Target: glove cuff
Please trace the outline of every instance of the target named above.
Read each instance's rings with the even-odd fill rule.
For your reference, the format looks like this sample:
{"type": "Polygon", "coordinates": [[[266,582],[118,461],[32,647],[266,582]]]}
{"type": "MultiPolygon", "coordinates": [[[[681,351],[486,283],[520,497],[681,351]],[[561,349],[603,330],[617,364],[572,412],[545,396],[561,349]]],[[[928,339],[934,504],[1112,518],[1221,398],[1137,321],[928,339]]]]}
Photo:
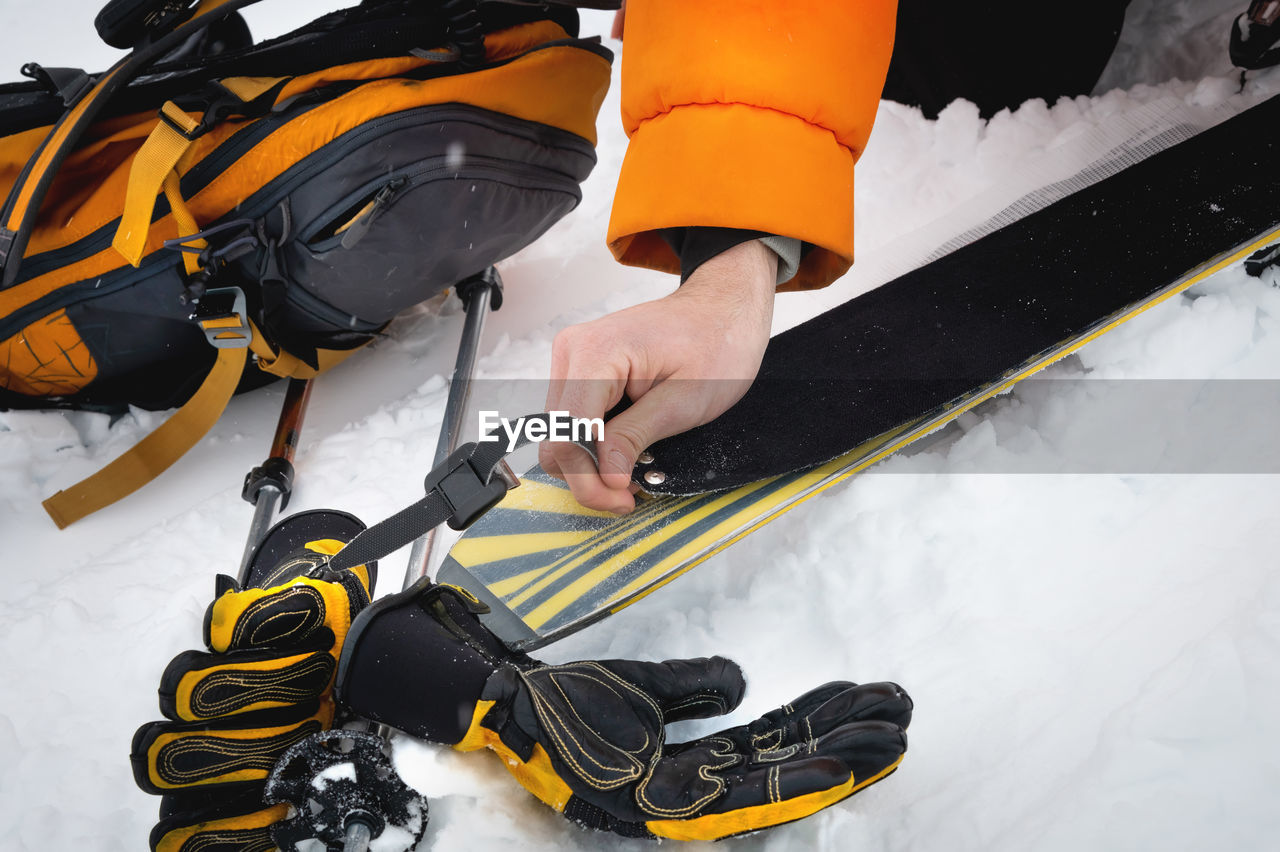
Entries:
{"type": "Polygon", "coordinates": [[[402,593],[379,600],[359,615],[352,625],[340,660],[335,688],[340,702],[361,716],[427,740],[450,745],[459,744],[467,734],[487,680],[504,663],[523,667],[532,664],[526,656],[509,651],[476,617],[488,608],[464,591],[449,585],[435,585],[425,580],[402,593]]]}

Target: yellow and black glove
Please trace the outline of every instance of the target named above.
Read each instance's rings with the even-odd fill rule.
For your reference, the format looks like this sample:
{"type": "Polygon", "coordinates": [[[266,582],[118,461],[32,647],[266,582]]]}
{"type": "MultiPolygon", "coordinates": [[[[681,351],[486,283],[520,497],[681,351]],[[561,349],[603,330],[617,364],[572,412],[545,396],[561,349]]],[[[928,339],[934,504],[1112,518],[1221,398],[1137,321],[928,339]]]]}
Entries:
{"type": "Polygon", "coordinates": [[[190,651],[180,654],[167,666],[160,683],[160,710],[167,720],[143,725],[134,737],[131,756],[136,781],[144,791],[161,795],[160,820],[150,836],[155,852],[274,850],[269,828],[286,816],[288,805],[263,805],[262,786],[282,752],[303,738],[332,726],[336,712],[332,686],[338,658],[352,620],[370,602],[377,564],[336,573],[327,567],[327,558],[364,528],[358,520],[344,513],[324,511],[293,515],[273,527],[257,550],[243,591],[230,577],[219,577],[218,595],[205,614],[204,641],[210,652],[190,651]]]}
{"type": "Polygon", "coordinates": [[[748,724],[682,744],[666,743],[664,726],[673,721],[719,716],[737,707],[746,686],[738,665],[721,657],[653,663],[622,660],[587,661],[548,666],[506,648],[476,617],[486,608],[459,588],[425,583],[378,602],[356,620],[341,659],[337,685],[339,699],[355,713],[419,737],[467,751],[488,747],[499,755],[516,779],[543,802],[581,825],[634,837],[713,840],[800,819],[837,802],[892,773],[904,755],[912,702],[896,684],[828,683],[748,724]]]}

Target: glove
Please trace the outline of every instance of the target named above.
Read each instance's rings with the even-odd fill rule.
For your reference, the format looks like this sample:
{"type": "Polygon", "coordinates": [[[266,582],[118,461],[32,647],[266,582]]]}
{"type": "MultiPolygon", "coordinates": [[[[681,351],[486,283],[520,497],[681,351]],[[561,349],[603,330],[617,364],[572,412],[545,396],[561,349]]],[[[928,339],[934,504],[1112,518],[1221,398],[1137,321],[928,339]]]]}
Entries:
{"type": "Polygon", "coordinates": [[[1229,42],[1229,56],[1234,66],[1249,70],[1258,70],[1280,64],[1280,8],[1266,0],[1252,0],[1247,11],[1236,18],[1232,24],[1229,42]]]}
{"type": "Polygon", "coordinates": [[[337,689],[340,701],[357,714],[416,736],[466,751],[487,748],[497,753],[517,780],[544,803],[582,825],[633,837],[713,840],[803,818],[889,775],[903,758],[912,703],[895,684],[828,683],[748,724],[682,744],[666,744],[664,726],[669,722],[718,716],[736,708],[746,686],[739,666],[722,657],[654,663],[622,660],[586,661],[549,666],[507,649],[477,618],[488,609],[462,589],[422,582],[408,591],[379,601],[355,621],[339,666],[337,689]]]}
{"type": "Polygon", "coordinates": [[[131,758],[136,782],[146,792],[162,795],[159,821],[150,837],[154,852],[200,849],[263,850],[275,848],[270,827],[287,816],[288,805],[264,806],[262,796],[263,784],[283,751],[305,737],[333,726],[335,711],[332,684],[339,653],[353,618],[369,603],[376,574],[376,564],[338,573],[327,568],[327,558],[364,527],[348,514],[325,511],[290,516],[271,530],[256,553],[243,591],[230,577],[219,577],[218,596],[206,612],[203,638],[210,652],[186,651],[172,660],[160,678],[160,712],[169,720],[144,724],[134,736],[131,758]]]}

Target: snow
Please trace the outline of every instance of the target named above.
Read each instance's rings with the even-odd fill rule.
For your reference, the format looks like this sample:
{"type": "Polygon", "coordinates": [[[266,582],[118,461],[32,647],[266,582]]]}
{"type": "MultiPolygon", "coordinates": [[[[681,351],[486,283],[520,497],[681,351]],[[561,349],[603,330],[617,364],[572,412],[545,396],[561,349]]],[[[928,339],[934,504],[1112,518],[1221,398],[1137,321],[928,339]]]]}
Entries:
{"type": "MultiPolygon", "coordinates": [[[[733,654],[751,679],[746,701],[727,723],[743,722],[828,679],[898,680],[918,705],[907,758],[894,777],[811,819],[732,843],[745,850],[872,849],[1269,848],[1280,828],[1280,580],[1272,569],[1280,544],[1276,512],[1280,464],[1268,446],[1280,407],[1280,279],[1251,279],[1234,267],[1101,338],[1038,380],[985,404],[929,443],[819,496],[609,621],[544,650],[548,661],[615,656],[647,658],[733,654]]],[[[0,707],[0,819],[9,849],[140,849],[155,818],[157,801],[133,788],[126,754],[134,728],[156,714],[154,690],[167,659],[197,643],[215,572],[235,572],[251,510],[239,500],[240,476],[263,457],[282,393],[275,387],[239,398],[206,443],[145,491],[59,534],[37,503],[130,445],[164,417],[140,411],[113,424],[93,414],[0,412],[0,526],[9,562],[0,596],[0,635],[7,650],[0,707]]],[[[955,104],[936,123],[886,103],[859,169],[858,267],[827,293],[779,298],[779,328],[888,277],[897,256],[927,253],[1035,187],[1061,178],[1057,164],[1114,124],[1171,104],[1192,112],[1256,102],[1280,91],[1280,73],[1254,75],[1243,94],[1224,60],[1228,24],[1241,3],[1136,0],[1103,96],[1037,104],[981,122],[972,106],[955,104]]],[[[461,318],[455,303],[421,309],[397,322],[390,337],[319,381],[303,437],[293,510],[333,505],[374,521],[415,499],[433,453],[461,318]]],[[[600,163],[579,210],[505,268],[508,304],[489,321],[474,406],[515,416],[538,407],[555,329],[667,292],[669,279],[615,266],[602,245],[610,195],[623,152],[615,88],[602,117],[600,163]]],[[[455,753],[399,738],[394,759],[404,777],[432,798],[425,849],[652,849],[650,845],[577,830],[522,792],[495,758],[455,753]]],[[[95,1],[62,2],[55,16],[37,4],[5,0],[0,56],[103,67],[114,53],[93,40],[95,1]]],[[[255,6],[254,23],[279,30],[316,12],[314,2],[255,6]]],[[[404,554],[383,561],[382,593],[397,591],[404,554]]],[[[678,736],[711,730],[700,722],[679,727],[678,736]]],[[[607,16],[590,14],[594,31],[607,31],[607,16]]]]}
{"type": "Polygon", "coordinates": [[[324,790],[331,782],[345,780],[356,781],[356,767],[352,762],[332,765],[321,771],[312,780],[312,785],[319,790],[324,790]]]}

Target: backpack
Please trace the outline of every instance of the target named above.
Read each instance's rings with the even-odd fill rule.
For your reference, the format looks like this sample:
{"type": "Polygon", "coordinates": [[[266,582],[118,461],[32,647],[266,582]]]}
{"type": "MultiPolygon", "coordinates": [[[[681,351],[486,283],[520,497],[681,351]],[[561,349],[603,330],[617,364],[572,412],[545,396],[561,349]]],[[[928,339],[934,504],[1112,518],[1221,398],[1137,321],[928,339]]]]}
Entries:
{"type": "Polygon", "coordinates": [[[327,15],[283,37],[254,45],[236,11],[256,0],[114,0],[95,21],[104,40],[134,51],[103,74],[25,65],[28,82],[0,86],[0,270],[0,407],[180,408],[140,444],[87,480],[48,499],[45,507],[61,528],[131,492],[168,467],[209,430],[234,393],[282,377],[311,378],[371,341],[398,312],[486,269],[534,240],[580,201],[580,185],[594,165],[595,118],[610,80],[611,53],[596,41],[578,39],[574,8],[465,0],[367,0],[357,7],[327,15]]]}

